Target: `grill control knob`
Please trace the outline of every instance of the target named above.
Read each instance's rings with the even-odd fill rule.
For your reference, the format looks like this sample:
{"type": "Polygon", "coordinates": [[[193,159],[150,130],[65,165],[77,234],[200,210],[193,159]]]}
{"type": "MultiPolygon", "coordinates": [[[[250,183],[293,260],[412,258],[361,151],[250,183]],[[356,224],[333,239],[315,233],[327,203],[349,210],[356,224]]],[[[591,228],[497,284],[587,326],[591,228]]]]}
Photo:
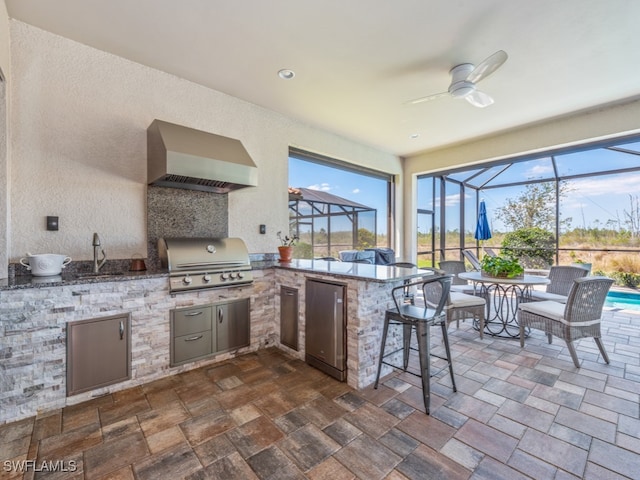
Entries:
{"type": "Polygon", "coordinates": [[[209,274],[205,274],[203,277],[203,281],[206,283],[209,283],[212,279],[210,275],[209,274]]]}
{"type": "Polygon", "coordinates": [[[232,272],[232,273],[229,274],[229,278],[232,279],[234,279],[236,275],[236,274],[232,272]]]}
{"type": "Polygon", "coordinates": [[[192,283],[192,279],[188,274],[184,277],[183,282],[186,285],[190,285],[192,283]]]}
{"type": "Polygon", "coordinates": [[[222,280],[227,280],[229,278],[229,274],[225,273],[221,273],[220,278],[222,280]]]}
{"type": "Polygon", "coordinates": [[[206,247],[207,252],[211,253],[215,253],[216,251],[215,246],[210,244],[206,247]]]}
{"type": "Polygon", "coordinates": [[[244,278],[244,274],[242,272],[238,272],[237,274],[237,278],[240,279],[244,278]]]}

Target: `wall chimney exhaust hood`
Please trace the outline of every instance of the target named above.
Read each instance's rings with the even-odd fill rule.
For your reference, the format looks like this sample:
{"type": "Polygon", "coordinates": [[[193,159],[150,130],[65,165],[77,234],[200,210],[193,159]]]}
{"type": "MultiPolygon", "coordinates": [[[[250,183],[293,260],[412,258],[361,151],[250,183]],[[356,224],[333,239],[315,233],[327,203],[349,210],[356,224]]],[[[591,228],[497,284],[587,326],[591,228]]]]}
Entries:
{"type": "Polygon", "coordinates": [[[240,141],[238,140],[155,119],[147,129],[148,184],[167,187],[196,190],[218,193],[223,193],[249,186],[257,186],[257,168],[240,141]]]}

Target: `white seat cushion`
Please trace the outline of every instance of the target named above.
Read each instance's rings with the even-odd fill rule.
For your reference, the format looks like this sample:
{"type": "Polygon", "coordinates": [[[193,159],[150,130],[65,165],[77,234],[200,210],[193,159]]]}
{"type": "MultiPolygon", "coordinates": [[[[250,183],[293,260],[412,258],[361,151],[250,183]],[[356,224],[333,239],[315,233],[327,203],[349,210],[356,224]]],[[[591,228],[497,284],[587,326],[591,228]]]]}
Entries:
{"type": "Polygon", "coordinates": [[[540,300],[550,300],[558,302],[564,304],[566,304],[568,296],[559,295],[559,294],[550,293],[543,291],[535,291],[535,290],[531,292],[531,297],[540,300]]]}
{"type": "Polygon", "coordinates": [[[519,310],[525,311],[534,314],[560,321],[564,320],[565,304],[549,300],[547,301],[525,303],[521,303],[519,306],[519,310]]]}
{"type": "Polygon", "coordinates": [[[472,295],[468,295],[463,293],[455,292],[450,292],[450,307],[458,308],[461,307],[465,307],[482,306],[486,303],[484,298],[472,295]]]}

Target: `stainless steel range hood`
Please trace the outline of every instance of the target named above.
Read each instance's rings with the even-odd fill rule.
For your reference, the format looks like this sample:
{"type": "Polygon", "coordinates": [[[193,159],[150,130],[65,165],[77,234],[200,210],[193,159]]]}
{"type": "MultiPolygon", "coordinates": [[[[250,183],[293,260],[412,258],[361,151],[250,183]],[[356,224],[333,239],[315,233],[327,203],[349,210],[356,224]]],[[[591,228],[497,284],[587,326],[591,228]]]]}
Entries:
{"type": "Polygon", "coordinates": [[[240,141],[226,137],[155,119],[147,129],[148,165],[148,184],[169,187],[223,193],[249,186],[257,186],[257,168],[240,141]]]}

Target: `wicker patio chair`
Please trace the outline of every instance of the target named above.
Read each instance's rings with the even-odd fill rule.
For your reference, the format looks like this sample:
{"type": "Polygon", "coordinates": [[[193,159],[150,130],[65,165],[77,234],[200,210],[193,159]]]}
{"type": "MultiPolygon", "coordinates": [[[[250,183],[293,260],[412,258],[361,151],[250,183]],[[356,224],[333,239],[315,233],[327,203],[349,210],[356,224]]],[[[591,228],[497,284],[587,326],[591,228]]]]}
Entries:
{"type": "Polygon", "coordinates": [[[587,276],[588,271],[580,267],[566,266],[551,266],[548,277],[550,281],[546,288],[546,291],[541,291],[531,290],[528,300],[553,300],[564,304],[567,300],[567,297],[575,279],[587,276]]]}
{"type": "Polygon", "coordinates": [[[464,262],[459,260],[447,260],[439,262],[438,266],[440,270],[452,276],[451,292],[459,292],[472,295],[475,294],[475,290],[474,286],[469,284],[467,280],[458,278],[458,273],[466,272],[466,267],[464,262]]]}
{"type": "Polygon", "coordinates": [[[582,338],[592,337],[599,349],[605,362],[609,364],[609,359],[601,340],[601,315],[606,296],[613,282],[610,278],[598,276],[575,279],[568,296],[566,304],[553,301],[547,301],[524,303],[519,305],[518,320],[520,331],[520,346],[524,347],[526,326],[535,329],[544,330],[550,344],[553,336],[564,339],[566,343],[575,366],[580,367],[573,341],[582,338]]]}
{"type": "Polygon", "coordinates": [[[462,250],[463,255],[476,271],[480,271],[481,269],[481,264],[479,260],[475,254],[470,250],[462,250]]]}

